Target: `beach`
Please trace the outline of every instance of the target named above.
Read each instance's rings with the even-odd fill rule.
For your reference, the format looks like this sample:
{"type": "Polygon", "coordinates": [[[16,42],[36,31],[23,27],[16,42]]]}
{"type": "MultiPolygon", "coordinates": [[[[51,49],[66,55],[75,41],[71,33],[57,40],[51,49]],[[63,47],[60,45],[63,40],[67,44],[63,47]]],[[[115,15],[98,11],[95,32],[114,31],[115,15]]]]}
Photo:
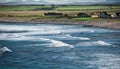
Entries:
{"type": "Polygon", "coordinates": [[[65,18],[55,18],[41,19],[37,19],[23,18],[8,17],[2,17],[4,18],[0,18],[0,23],[7,23],[5,22],[9,23],[7,22],[12,23],[37,23],[52,24],[80,24],[84,26],[85,27],[96,27],[100,28],[113,29],[120,30],[120,21],[110,20],[109,19],[103,20],[90,20],[84,21],[86,20],[80,21],[79,20],[77,21],[72,20],[65,18]]]}

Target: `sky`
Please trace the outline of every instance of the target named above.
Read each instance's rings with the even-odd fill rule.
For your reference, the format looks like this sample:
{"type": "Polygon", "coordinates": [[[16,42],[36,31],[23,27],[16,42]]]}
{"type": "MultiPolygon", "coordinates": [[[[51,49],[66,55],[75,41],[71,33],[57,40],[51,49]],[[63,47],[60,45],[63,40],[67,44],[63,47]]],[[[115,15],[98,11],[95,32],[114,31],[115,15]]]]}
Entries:
{"type": "Polygon", "coordinates": [[[120,0],[0,0],[0,4],[80,4],[78,5],[85,4],[109,4],[116,3],[120,3],[120,0]]]}

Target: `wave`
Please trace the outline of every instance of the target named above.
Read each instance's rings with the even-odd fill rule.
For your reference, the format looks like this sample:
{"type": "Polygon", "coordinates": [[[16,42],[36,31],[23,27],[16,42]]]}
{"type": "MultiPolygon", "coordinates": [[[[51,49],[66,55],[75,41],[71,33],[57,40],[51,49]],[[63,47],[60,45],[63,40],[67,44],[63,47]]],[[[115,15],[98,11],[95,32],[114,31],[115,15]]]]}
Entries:
{"type": "Polygon", "coordinates": [[[7,31],[31,31],[40,30],[44,30],[44,29],[34,26],[26,26],[14,25],[0,25],[0,30],[7,31]]]}
{"type": "Polygon", "coordinates": [[[51,44],[50,42],[50,46],[55,47],[62,47],[66,46],[67,47],[73,48],[75,47],[71,45],[63,42],[62,41],[54,40],[50,40],[51,44]]]}
{"type": "Polygon", "coordinates": [[[74,37],[68,34],[64,35],[70,38],[83,40],[90,40],[90,38],[82,37],[74,37]]]}
{"type": "Polygon", "coordinates": [[[9,51],[7,52],[13,52],[13,51],[6,47],[2,47],[1,49],[0,47],[0,58],[5,52],[9,51]]]}
{"type": "Polygon", "coordinates": [[[28,26],[14,25],[0,25],[0,30],[3,31],[44,31],[57,30],[58,28],[62,28],[61,27],[49,26],[38,26],[40,25],[36,26],[38,25],[34,26],[28,26]]]}
{"type": "Polygon", "coordinates": [[[12,52],[12,50],[6,47],[4,47],[0,49],[0,51],[7,52],[5,51],[12,52]]]}
{"type": "Polygon", "coordinates": [[[105,41],[98,40],[100,41],[92,42],[83,42],[78,44],[78,45],[87,46],[93,46],[95,45],[100,46],[98,45],[103,46],[108,46],[112,45],[113,46],[112,44],[104,42],[105,41]]]}
{"type": "Polygon", "coordinates": [[[70,32],[75,33],[77,32],[82,33],[94,33],[94,30],[88,29],[82,29],[84,28],[78,29],[74,29],[74,30],[71,28],[68,29],[70,30],[66,29],[60,29],[61,32],[66,33],[67,32],[68,33],[72,33],[70,32]]]}
{"type": "Polygon", "coordinates": [[[112,44],[107,43],[103,41],[96,41],[98,42],[94,42],[94,44],[103,45],[112,45],[112,44]]]}

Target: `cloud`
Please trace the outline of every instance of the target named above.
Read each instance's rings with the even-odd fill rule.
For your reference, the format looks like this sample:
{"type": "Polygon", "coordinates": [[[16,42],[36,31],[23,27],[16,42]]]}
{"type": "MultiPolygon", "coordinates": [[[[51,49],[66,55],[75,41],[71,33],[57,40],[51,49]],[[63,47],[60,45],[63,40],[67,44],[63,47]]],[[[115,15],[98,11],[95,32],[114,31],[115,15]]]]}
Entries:
{"type": "Polygon", "coordinates": [[[23,2],[29,1],[27,0],[20,0],[23,2]]]}
{"type": "Polygon", "coordinates": [[[15,0],[0,0],[0,3],[6,3],[13,2],[15,0]]]}
{"type": "Polygon", "coordinates": [[[106,2],[106,0],[76,0],[78,1],[74,0],[76,2],[106,2]]]}
{"type": "Polygon", "coordinates": [[[106,2],[106,0],[44,0],[44,1],[52,3],[68,3],[79,2],[77,3],[82,2],[106,2]]]}
{"type": "Polygon", "coordinates": [[[58,3],[56,4],[63,3],[69,3],[73,2],[73,0],[69,1],[71,0],[43,0],[50,3],[58,3]]]}
{"type": "Polygon", "coordinates": [[[116,2],[120,2],[120,0],[0,0],[0,3],[7,3],[14,2],[15,4],[20,3],[20,2],[24,4],[24,3],[27,4],[25,3],[29,4],[33,3],[31,4],[66,4],[79,3],[77,4],[81,3],[80,4],[83,2],[86,3],[84,2],[89,3],[90,2],[97,3],[101,2],[105,3],[109,3],[112,2],[110,3],[114,2],[112,3],[116,2]]]}
{"type": "Polygon", "coordinates": [[[42,1],[40,0],[32,0],[35,1],[42,1]]]}

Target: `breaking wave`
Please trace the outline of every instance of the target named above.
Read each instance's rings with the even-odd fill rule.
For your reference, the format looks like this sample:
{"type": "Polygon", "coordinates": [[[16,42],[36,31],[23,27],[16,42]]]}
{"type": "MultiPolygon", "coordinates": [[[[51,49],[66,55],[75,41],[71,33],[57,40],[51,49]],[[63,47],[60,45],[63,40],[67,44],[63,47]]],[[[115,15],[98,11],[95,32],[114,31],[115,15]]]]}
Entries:
{"type": "Polygon", "coordinates": [[[50,42],[50,46],[55,47],[65,47],[63,46],[73,48],[75,47],[71,45],[63,42],[62,41],[54,40],[50,40],[51,44],[50,42]]]}
{"type": "Polygon", "coordinates": [[[64,35],[70,38],[83,40],[90,40],[90,38],[82,37],[75,37],[68,34],[64,35]]]}
{"type": "Polygon", "coordinates": [[[6,47],[2,47],[1,49],[0,47],[0,54],[1,54],[7,51],[10,52],[12,52],[12,50],[6,47]]]}
{"type": "Polygon", "coordinates": [[[100,46],[98,45],[103,46],[108,46],[112,45],[112,44],[104,42],[105,41],[99,41],[101,40],[94,42],[83,42],[78,44],[78,45],[87,46],[100,46]]]}

